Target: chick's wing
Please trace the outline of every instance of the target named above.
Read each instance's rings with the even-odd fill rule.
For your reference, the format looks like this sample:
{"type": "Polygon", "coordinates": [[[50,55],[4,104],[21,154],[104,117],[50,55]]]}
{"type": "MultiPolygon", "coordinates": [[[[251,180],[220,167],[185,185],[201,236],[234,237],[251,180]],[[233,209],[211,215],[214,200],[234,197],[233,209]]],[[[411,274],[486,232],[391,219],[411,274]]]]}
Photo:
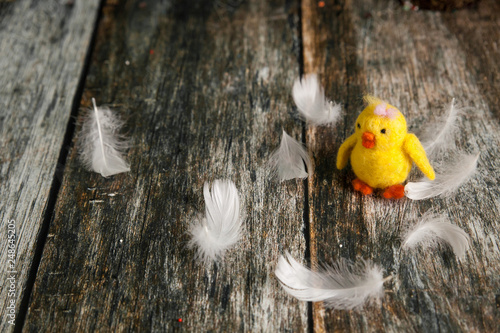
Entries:
{"type": "Polygon", "coordinates": [[[419,140],[414,134],[408,133],[405,138],[403,145],[403,149],[410,158],[424,174],[426,176],[431,180],[435,180],[435,173],[432,167],[429,162],[424,149],[419,140]]]}

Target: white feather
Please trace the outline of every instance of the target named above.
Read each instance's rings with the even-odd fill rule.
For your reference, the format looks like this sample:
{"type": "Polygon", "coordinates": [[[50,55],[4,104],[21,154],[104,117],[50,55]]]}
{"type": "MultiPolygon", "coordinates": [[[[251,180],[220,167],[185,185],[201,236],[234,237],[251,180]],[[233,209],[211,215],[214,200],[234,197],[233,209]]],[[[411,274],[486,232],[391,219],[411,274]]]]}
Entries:
{"type": "Polygon", "coordinates": [[[305,178],[309,175],[305,169],[304,162],[307,166],[308,171],[312,170],[312,164],[309,156],[303,145],[291,137],[284,131],[283,132],[282,139],[279,148],[274,152],[272,154],[269,161],[269,166],[271,170],[271,174],[275,176],[281,181],[297,178],[305,178]]]}
{"type": "Polygon", "coordinates": [[[94,109],[90,110],[86,118],[83,123],[80,151],[80,158],[85,167],[89,170],[99,173],[103,176],[106,177],[121,173],[130,171],[130,167],[122,156],[123,152],[128,146],[127,142],[118,133],[124,122],[109,109],[104,107],[97,108],[94,98],[92,98],[94,109]]]}
{"type": "Polygon", "coordinates": [[[188,245],[192,248],[196,247],[198,258],[206,262],[217,261],[223,258],[224,253],[228,248],[237,243],[241,236],[242,226],[242,222],[240,216],[240,203],[237,189],[235,185],[232,181],[215,180],[210,191],[209,183],[204,184],[205,212],[205,216],[198,218],[190,227],[189,232],[192,237],[188,245]]]}
{"type": "Polygon", "coordinates": [[[475,171],[477,166],[479,155],[462,155],[456,159],[455,164],[446,165],[442,166],[443,172],[436,174],[436,178],[432,181],[426,178],[423,179],[417,182],[410,182],[405,185],[405,193],[408,198],[415,200],[419,200],[426,199],[438,196],[447,196],[453,193],[464,183],[471,178],[475,171]]]}
{"type": "Polygon", "coordinates": [[[298,77],[293,84],[292,95],[301,117],[303,119],[307,122],[314,125],[323,125],[335,122],[339,118],[341,107],[339,104],[334,104],[325,98],[324,91],[320,84],[316,74],[306,75],[301,81],[298,77]]]}
{"type": "Polygon", "coordinates": [[[454,136],[458,128],[457,123],[458,118],[463,109],[456,107],[454,98],[450,105],[446,116],[443,120],[430,124],[428,124],[426,133],[422,137],[422,144],[428,156],[437,156],[447,150],[453,148],[455,143],[454,136]]]}
{"type": "Polygon", "coordinates": [[[464,257],[465,253],[469,247],[469,235],[459,227],[448,222],[446,217],[442,216],[437,216],[432,213],[425,213],[422,217],[420,222],[406,233],[404,237],[403,248],[413,249],[419,245],[425,248],[433,247],[442,242],[449,244],[453,249],[456,256],[460,258],[464,257]]]}
{"type": "Polygon", "coordinates": [[[372,299],[383,296],[383,285],[384,281],[381,269],[372,263],[362,260],[355,265],[343,259],[333,264],[333,266],[325,266],[319,271],[313,271],[297,262],[288,252],[285,252],[286,257],[280,256],[278,264],[275,273],[282,286],[289,294],[302,301],[309,301],[316,302],[323,301],[327,307],[338,309],[352,309],[360,306],[372,299]]]}

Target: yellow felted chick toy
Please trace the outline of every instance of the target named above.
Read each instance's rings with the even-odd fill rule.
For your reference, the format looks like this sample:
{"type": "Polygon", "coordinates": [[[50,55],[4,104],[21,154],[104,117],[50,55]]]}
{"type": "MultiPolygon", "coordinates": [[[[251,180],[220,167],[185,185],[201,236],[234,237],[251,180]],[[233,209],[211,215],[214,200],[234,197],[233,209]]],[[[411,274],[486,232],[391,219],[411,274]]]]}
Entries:
{"type": "Polygon", "coordinates": [[[403,114],[393,106],[387,104],[372,96],[364,96],[368,105],[358,117],[356,123],[355,133],[348,138],[340,147],[337,157],[337,169],[343,169],[347,164],[349,157],[353,171],[357,177],[353,182],[354,189],[366,195],[372,194],[374,188],[384,189],[383,196],[387,198],[400,198],[404,196],[404,188],[402,184],[406,179],[414,162],[417,166],[430,180],[434,180],[435,173],[427,158],[426,154],[421,144],[415,135],[407,132],[407,125],[403,114]]]}

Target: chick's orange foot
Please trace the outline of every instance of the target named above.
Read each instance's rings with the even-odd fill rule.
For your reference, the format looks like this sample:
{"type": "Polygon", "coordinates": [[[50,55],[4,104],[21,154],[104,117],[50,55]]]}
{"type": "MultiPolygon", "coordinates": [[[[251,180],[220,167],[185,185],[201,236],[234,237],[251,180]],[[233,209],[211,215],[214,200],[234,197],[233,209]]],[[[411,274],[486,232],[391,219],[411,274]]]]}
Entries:
{"type": "Polygon", "coordinates": [[[400,184],[396,185],[394,185],[389,187],[384,190],[383,195],[385,198],[390,199],[399,199],[403,197],[404,197],[404,186],[400,184]]]}
{"type": "Polygon", "coordinates": [[[359,179],[357,178],[351,182],[354,188],[354,190],[361,192],[364,195],[369,195],[373,193],[373,189],[368,185],[359,179]]]}

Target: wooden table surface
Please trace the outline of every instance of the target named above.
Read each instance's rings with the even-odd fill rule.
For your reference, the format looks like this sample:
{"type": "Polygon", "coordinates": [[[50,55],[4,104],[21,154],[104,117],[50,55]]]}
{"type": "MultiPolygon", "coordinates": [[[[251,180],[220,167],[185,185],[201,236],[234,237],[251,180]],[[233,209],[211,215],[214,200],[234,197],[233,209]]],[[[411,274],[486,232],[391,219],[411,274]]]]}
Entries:
{"type": "MultiPolygon", "coordinates": [[[[0,2],[0,177],[1,181],[0,224],[1,331],[58,332],[236,331],[251,332],[345,331],[366,332],[498,332],[500,325],[500,4],[494,0],[483,0],[477,7],[455,12],[406,11],[397,1],[363,0],[303,0],[133,1],[65,0],[51,1],[17,0],[0,2]],[[411,132],[422,133],[428,124],[441,117],[453,97],[468,109],[460,119],[456,143],[461,152],[480,153],[477,174],[452,197],[415,201],[406,198],[393,202],[377,196],[363,197],[351,189],[352,171],[335,169],[336,153],[341,143],[352,133],[354,121],[363,107],[362,94],[371,93],[398,107],[406,116],[411,132]],[[352,260],[369,259],[383,267],[385,276],[392,275],[381,301],[353,311],[325,309],[322,303],[303,303],[287,295],[274,275],[277,259],[286,250],[307,266],[344,257],[352,260]],[[245,232],[241,242],[229,251],[222,263],[205,266],[196,261],[186,232],[191,221],[204,210],[203,183],[216,179],[232,179],[238,187],[245,217],[245,232]],[[106,178],[84,169],[78,159],[80,120],[92,97],[118,111],[126,121],[125,131],[133,143],[126,155],[132,171],[106,178]],[[401,250],[401,231],[430,208],[442,213],[471,236],[471,247],[462,261],[446,246],[411,253],[401,250]],[[307,73],[319,73],[327,96],[343,105],[342,119],[333,126],[309,127],[297,119],[291,93],[294,78],[307,73]],[[265,167],[270,154],[279,144],[282,129],[308,146],[314,167],[307,180],[273,181],[265,167]],[[8,229],[15,224],[15,266],[8,250],[8,229]]],[[[412,172],[410,179],[419,179],[419,172],[412,172]]]]}

